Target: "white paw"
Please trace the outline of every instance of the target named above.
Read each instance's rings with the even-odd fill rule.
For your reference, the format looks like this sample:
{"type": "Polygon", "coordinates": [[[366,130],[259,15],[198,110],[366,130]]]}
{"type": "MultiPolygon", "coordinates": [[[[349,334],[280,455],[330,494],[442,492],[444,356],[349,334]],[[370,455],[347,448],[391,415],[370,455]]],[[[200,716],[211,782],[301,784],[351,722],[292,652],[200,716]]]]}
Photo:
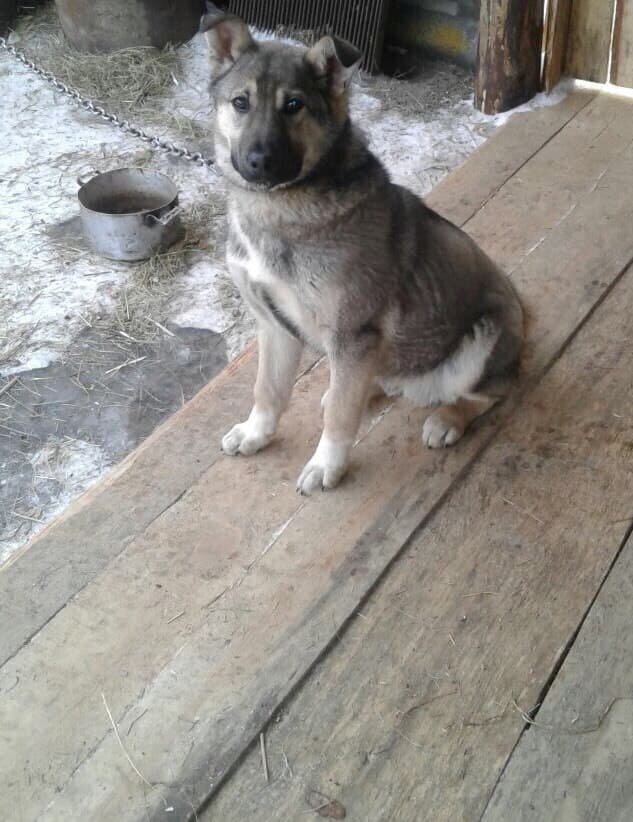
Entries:
{"type": "Polygon", "coordinates": [[[434,412],[425,420],[422,432],[422,441],[425,446],[431,448],[439,448],[449,446],[455,443],[462,437],[464,430],[455,417],[451,412],[441,409],[434,412]]]}
{"type": "Polygon", "coordinates": [[[345,472],[345,467],[331,466],[317,462],[312,458],[303,469],[297,481],[297,491],[303,495],[309,495],[316,490],[327,490],[335,487],[341,480],[345,472]]]}
{"type": "Polygon", "coordinates": [[[297,481],[297,491],[303,495],[310,495],[313,491],[322,489],[327,490],[335,487],[343,477],[347,469],[349,448],[332,442],[323,435],[313,456],[303,469],[297,481]]]}
{"type": "Polygon", "coordinates": [[[246,456],[254,454],[268,445],[272,439],[273,436],[257,430],[247,421],[236,425],[223,437],[221,445],[223,451],[228,455],[234,456],[239,453],[246,456]]]}

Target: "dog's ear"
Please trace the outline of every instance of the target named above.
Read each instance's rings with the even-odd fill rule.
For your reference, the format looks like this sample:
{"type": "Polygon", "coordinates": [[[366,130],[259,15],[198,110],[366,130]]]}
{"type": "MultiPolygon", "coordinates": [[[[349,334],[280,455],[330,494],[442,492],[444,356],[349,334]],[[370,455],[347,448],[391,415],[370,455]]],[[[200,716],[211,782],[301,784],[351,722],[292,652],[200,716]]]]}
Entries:
{"type": "Polygon", "coordinates": [[[200,31],[205,34],[208,43],[210,60],[215,73],[221,73],[226,71],[246,52],[258,48],[246,24],[240,17],[226,14],[208,4],[209,12],[202,17],[200,25],[200,31]]]}
{"type": "Polygon", "coordinates": [[[348,89],[350,81],[360,65],[362,55],[358,49],[343,39],[329,35],[320,39],[306,54],[306,59],[314,68],[319,78],[326,81],[329,91],[335,96],[340,96],[348,89]]]}

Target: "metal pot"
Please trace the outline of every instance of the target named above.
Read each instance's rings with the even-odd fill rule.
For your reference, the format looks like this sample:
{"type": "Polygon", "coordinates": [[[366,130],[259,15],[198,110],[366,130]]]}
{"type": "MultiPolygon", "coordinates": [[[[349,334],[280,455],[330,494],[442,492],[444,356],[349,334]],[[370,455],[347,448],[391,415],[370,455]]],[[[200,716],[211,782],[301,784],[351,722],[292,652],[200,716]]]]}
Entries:
{"type": "Polygon", "coordinates": [[[95,0],[54,0],[66,38],[81,52],[105,53],[129,47],[150,46],[161,48],[168,43],[181,43],[187,41],[197,32],[204,7],[204,0],[95,0]]]}
{"type": "Polygon", "coordinates": [[[83,229],[88,240],[96,252],[109,259],[129,261],[143,260],[164,251],[184,236],[184,229],[180,219],[181,209],[178,203],[178,189],[168,177],[158,172],[139,168],[123,168],[103,173],[95,171],[79,177],[77,181],[80,186],[78,193],[83,229]]]}

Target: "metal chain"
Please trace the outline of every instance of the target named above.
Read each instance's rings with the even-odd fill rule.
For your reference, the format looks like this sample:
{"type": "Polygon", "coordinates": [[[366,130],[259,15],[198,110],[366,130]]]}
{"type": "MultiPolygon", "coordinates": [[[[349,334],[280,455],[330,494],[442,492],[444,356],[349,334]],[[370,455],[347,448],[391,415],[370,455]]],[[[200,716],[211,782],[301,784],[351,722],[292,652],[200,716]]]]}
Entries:
{"type": "Polygon", "coordinates": [[[97,105],[76,90],[63,83],[52,73],[38,66],[21,51],[8,43],[5,37],[0,36],[0,47],[12,55],[32,71],[54,86],[59,91],[72,99],[85,110],[93,113],[114,126],[148,144],[150,149],[183,159],[209,169],[215,173],[219,173],[212,159],[206,158],[199,152],[192,152],[186,148],[178,146],[172,142],[148,133],[142,129],[133,125],[127,120],[123,120],[113,114],[108,113],[103,107],[97,105]]]}

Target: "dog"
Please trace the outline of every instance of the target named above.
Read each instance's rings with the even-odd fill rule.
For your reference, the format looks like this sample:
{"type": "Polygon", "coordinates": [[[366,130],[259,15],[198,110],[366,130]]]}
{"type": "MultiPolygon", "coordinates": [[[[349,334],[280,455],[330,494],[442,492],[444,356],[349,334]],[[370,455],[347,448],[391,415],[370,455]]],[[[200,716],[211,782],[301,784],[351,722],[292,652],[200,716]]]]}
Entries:
{"type": "Polygon", "coordinates": [[[215,104],[215,158],[229,188],[227,262],[232,276],[258,322],[259,359],[252,411],[246,421],[237,423],[222,439],[222,450],[229,455],[251,455],[268,445],[289,402],[303,348],[307,345],[327,355],[330,371],[329,388],[323,398],[323,429],[318,446],[298,478],[297,489],[302,494],[335,487],[344,476],[366,403],[377,387],[390,395],[401,394],[418,405],[436,407],[423,424],[422,441],[433,449],[457,443],[471,422],[505,396],[517,372],[523,341],[523,310],[511,282],[466,233],[430,209],[409,190],[394,184],[349,116],[350,83],[362,56],[350,43],[326,35],[311,48],[254,40],[246,24],[236,16],[210,13],[201,19],[210,57],[210,88],[215,104]]]}

